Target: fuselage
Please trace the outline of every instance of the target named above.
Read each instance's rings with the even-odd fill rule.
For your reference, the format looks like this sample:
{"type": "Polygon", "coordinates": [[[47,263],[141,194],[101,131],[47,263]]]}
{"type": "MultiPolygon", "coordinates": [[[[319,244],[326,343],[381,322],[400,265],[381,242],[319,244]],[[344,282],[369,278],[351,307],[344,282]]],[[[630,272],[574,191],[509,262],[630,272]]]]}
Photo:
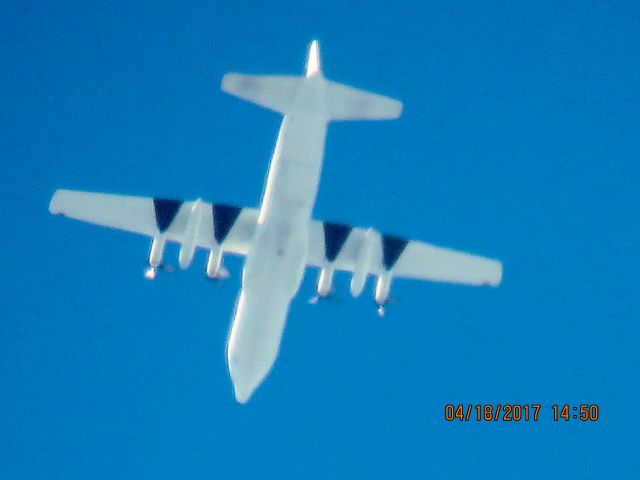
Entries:
{"type": "Polygon", "coordinates": [[[297,93],[290,110],[283,118],[272,158],[261,204],[257,229],[242,273],[242,285],[232,323],[227,349],[227,359],[237,401],[245,403],[269,372],[277,356],[290,303],[297,292],[304,276],[308,246],[308,229],[320,179],[327,126],[327,121],[322,110],[322,83],[312,77],[305,80],[297,93]]]}
{"type": "Polygon", "coordinates": [[[270,371],[277,357],[291,301],[299,289],[307,265],[321,268],[316,289],[318,296],[327,296],[331,291],[333,272],[339,269],[353,271],[350,291],[355,296],[360,294],[369,274],[379,275],[375,299],[380,305],[386,301],[392,268],[407,243],[393,237],[329,222],[310,221],[319,185],[328,121],[396,119],[401,114],[402,103],[397,100],[325,79],[321,67],[318,43],[315,39],[309,46],[304,75],[250,75],[230,72],[223,76],[220,87],[227,93],[283,115],[257,219],[254,210],[221,204],[210,204],[197,200],[192,202],[163,198],[149,198],[58,190],[50,202],[50,211],[88,222],[150,236],[152,243],[146,277],[153,280],[162,263],[164,248],[167,242],[180,242],[179,264],[182,269],[188,268],[198,247],[209,250],[206,268],[206,277],[219,279],[229,276],[221,261],[225,252],[246,255],[241,287],[227,343],[227,361],[237,400],[244,404],[270,371]],[[341,253],[349,238],[353,239],[348,250],[341,253]]]}

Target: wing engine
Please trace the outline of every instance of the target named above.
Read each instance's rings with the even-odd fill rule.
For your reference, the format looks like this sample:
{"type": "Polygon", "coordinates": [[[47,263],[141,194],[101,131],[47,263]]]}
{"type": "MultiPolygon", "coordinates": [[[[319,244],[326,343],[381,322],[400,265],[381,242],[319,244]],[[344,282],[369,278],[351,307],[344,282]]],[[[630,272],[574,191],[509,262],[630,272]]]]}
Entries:
{"type": "Polygon", "coordinates": [[[163,264],[164,252],[167,242],[180,243],[178,263],[181,269],[186,269],[191,265],[197,248],[209,250],[205,272],[209,278],[218,279],[225,278],[229,275],[223,264],[223,253],[246,255],[255,230],[258,212],[254,209],[244,208],[221,204],[206,203],[200,199],[184,202],[179,200],[163,198],[150,198],[65,190],[57,190],[54,195],[49,208],[51,213],[61,215],[99,225],[123,230],[148,236],[152,238],[148,261],[149,266],[145,273],[146,278],[153,279],[163,264]]]}
{"type": "Polygon", "coordinates": [[[369,275],[375,276],[374,299],[379,308],[379,314],[384,314],[384,307],[388,302],[393,277],[409,278],[422,280],[479,286],[486,285],[497,286],[502,280],[502,262],[454,250],[435,246],[427,243],[379,233],[375,230],[352,227],[348,225],[329,222],[313,221],[310,227],[310,240],[308,265],[319,267],[320,271],[317,284],[317,293],[320,298],[330,293],[333,274],[336,270],[352,272],[350,291],[354,298],[361,294],[369,275]]]}

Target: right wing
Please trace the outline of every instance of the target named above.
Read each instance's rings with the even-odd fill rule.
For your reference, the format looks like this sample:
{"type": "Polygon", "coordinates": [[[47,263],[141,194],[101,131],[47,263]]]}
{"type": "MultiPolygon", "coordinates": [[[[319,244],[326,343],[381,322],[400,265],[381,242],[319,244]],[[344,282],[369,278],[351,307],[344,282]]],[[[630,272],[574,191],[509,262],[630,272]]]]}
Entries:
{"type": "Polygon", "coordinates": [[[401,277],[422,280],[481,286],[485,285],[498,286],[502,278],[502,263],[499,261],[414,240],[409,240],[394,236],[382,234],[372,229],[354,228],[350,226],[328,222],[312,221],[310,239],[309,264],[321,268],[331,263],[336,270],[355,272],[364,269],[365,273],[379,276],[389,273],[396,277],[401,277]]]}
{"type": "MultiPolygon", "coordinates": [[[[188,234],[187,227],[194,202],[159,198],[140,197],[67,190],[56,190],[49,207],[50,212],[90,223],[140,234],[155,238],[162,236],[171,242],[182,243],[188,234]]],[[[243,208],[226,205],[200,202],[201,208],[209,214],[202,215],[201,226],[196,233],[195,244],[202,248],[212,248],[217,244],[223,245],[224,251],[241,255],[246,255],[255,230],[258,213],[257,209],[243,208]]]]}
{"type": "Polygon", "coordinates": [[[401,277],[440,282],[465,284],[479,286],[498,286],[502,278],[502,262],[495,260],[447,248],[439,247],[420,241],[410,241],[393,269],[395,275],[401,277]]]}

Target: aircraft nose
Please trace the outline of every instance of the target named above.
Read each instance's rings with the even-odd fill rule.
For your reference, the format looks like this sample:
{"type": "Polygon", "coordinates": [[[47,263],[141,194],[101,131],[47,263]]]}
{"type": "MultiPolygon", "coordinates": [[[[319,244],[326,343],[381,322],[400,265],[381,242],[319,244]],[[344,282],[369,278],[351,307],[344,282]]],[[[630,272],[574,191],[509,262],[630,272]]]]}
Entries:
{"type": "Polygon", "coordinates": [[[238,403],[242,404],[246,404],[250,398],[254,390],[255,389],[247,385],[243,385],[242,383],[238,382],[234,382],[234,389],[235,397],[238,403]]]}
{"type": "Polygon", "coordinates": [[[230,351],[228,355],[228,366],[236,400],[242,404],[247,403],[254,392],[260,384],[266,373],[258,372],[253,363],[230,351]]]}

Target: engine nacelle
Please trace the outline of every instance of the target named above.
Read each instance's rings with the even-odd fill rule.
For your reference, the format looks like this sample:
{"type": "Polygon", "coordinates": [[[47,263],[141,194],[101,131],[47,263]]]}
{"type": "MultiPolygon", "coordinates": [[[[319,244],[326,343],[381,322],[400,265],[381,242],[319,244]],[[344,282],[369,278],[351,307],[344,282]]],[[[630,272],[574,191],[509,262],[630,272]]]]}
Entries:
{"type": "Polygon", "coordinates": [[[387,271],[379,276],[376,282],[375,288],[375,292],[374,297],[375,301],[379,307],[378,311],[380,316],[384,315],[384,305],[388,302],[391,285],[392,278],[391,273],[387,271]]]}
{"type": "Polygon", "coordinates": [[[155,236],[152,241],[148,260],[149,266],[154,269],[157,269],[162,263],[166,241],[165,236],[155,236]]]}
{"type": "Polygon", "coordinates": [[[334,268],[333,264],[329,264],[324,267],[320,271],[317,283],[316,291],[318,296],[322,298],[327,297],[331,294],[333,285],[334,268]]]}
{"type": "Polygon", "coordinates": [[[151,244],[150,251],[148,259],[149,267],[144,273],[145,278],[151,280],[155,279],[157,272],[160,267],[162,263],[166,241],[164,236],[160,235],[154,237],[151,244]]]}
{"type": "Polygon", "coordinates": [[[363,291],[368,275],[375,238],[374,239],[375,233],[370,227],[365,233],[363,241],[355,264],[352,278],[350,284],[350,292],[353,297],[358,297],[363,291]]]}
{"type": "Polygon", "coordinates": [[[224,253],[222,248],[219,246],[215,246],[217,247],[212,248],[209,254],[206,267],[206,274],[209,278],[214,279],[223,279],[228,278],[229,274],[222,264],[223,256],[224,253]]]}
{"type": "Polygon", "coordinates": [[[193,204],[190,211],[185,230],[184,238],[179,253],[179,265],[181,269],[185,269],[189,267],[193,260],[197,244],[197,239],[199,235],[202,223],[203,211],[203,204],[199,198],[193,204]]]}
{"type": "Polygon", "coordinates": [[[180,269],[187,269],[191,264],[193,260],[195,253],[196,246],[194,241],[189,243],[184,242],[180,248],[178,261],[180,269]]]}

